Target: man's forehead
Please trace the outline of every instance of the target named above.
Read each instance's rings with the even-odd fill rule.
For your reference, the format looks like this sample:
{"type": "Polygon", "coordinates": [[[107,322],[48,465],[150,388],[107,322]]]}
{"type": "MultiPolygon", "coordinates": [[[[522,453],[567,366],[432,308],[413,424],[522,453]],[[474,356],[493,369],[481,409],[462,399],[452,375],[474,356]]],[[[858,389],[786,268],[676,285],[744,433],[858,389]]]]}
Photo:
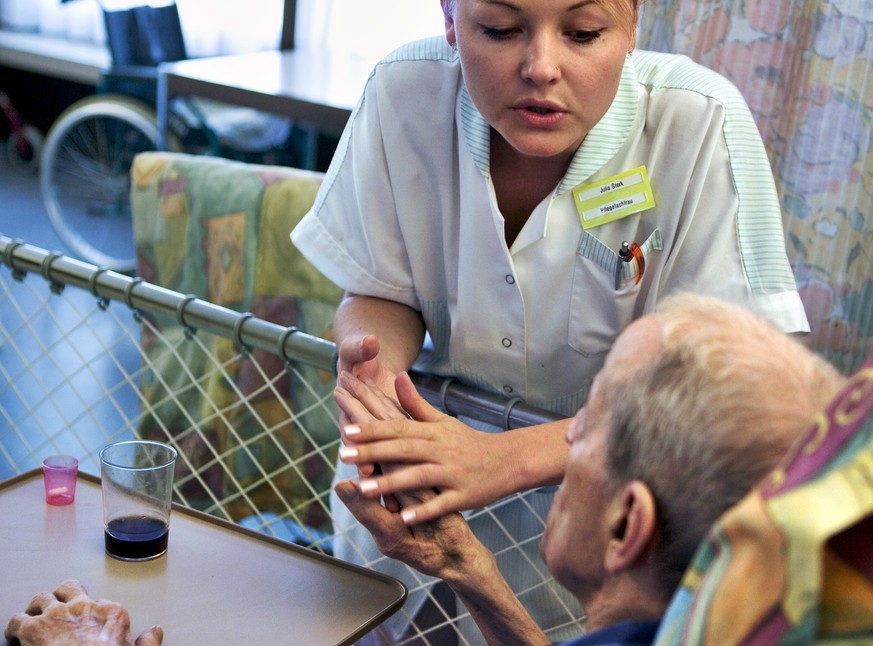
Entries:
{"type": "Polygon", "coordinates": [[[655,314],[650,314],[634,321],[619,335],[607,356],[603,367],[594,379],[584,411],[577,413],[578,418],[587,417],[589,423],[603,415],[609,413],[606,409],[605,394],[611,385],[623,384],[628,378],[653,360],[662,349],[661,325],[655,314]]]}
{"type": "Polygon", "coordinates": [[[620,334],[609,353],[604,364],[604,372],[608,379],[620,378],[621,374],[628,372],[634,372],[646,365],[660,353],[663,343],[660,323],[656,314],[649,314],[634,321],[620,334]]]}

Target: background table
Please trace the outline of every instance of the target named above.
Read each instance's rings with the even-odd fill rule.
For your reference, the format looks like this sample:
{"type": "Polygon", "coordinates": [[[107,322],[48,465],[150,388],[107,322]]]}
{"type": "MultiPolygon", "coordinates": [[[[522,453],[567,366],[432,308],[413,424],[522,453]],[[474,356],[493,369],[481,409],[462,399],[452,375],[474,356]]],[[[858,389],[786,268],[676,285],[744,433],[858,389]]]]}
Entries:
{"type": "Polygon", "coordinates": [[[154,623],[163,626],[166,646],[196,644],[224,645],[259,644],[304,644],[308,646],[351,643],[399,609],[407,595],[404,586],[394,579],[175,505],[171,514],[168,554],[148,562],[123,562],[108,556],[104,552],[101,493],[98,478],[80,473],[75,503],[58,508],[45,503],[41,471],[32,471],[0,485],[0,644],[6,645],[1,633],[12,614],[23,611],[36,592],[51,591],[66,578],[80,579],[93,598],[107,598],[121,603],[129,610],[134,637],[154,623]]]}
{"type": "Polygon", "coordinates": [[[310,125],[316,130],[339,136],[342,131],[363,89],[373,64],[355,57],[318,49],[295,49],[284,51],[271,51],[194,59],[162,64],[158,69],[157,107],[158,127],[158,149],[166,150],[170,101],[177,96],[196,96],[285,116],[310,125]]]}

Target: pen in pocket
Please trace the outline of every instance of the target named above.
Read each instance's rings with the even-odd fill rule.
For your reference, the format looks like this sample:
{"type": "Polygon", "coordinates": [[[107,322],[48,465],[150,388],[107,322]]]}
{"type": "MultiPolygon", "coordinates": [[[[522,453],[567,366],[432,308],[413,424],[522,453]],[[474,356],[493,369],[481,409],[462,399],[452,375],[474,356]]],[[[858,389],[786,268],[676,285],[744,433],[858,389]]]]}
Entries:
{"type": "Polygon", "coordinates": [[[621,280],[625,263],[629,262],[632,256],[631,255],[630,246],[627,241],[623,241],[619,249],[616,264],[614,277],[615,281],[615,289],[618,290],[621,284],[621,280]]]}
{"type": "Polygon", "coordinates": [[[636,243],[630,243],[623,241],[619,249],[615,272],[615,290],[619,289],[625,264],[635,261],[637,266],[637,270],[634,284],[638,284],[641,280],[645,269],[645,259],[641,247],[636,243]]]}

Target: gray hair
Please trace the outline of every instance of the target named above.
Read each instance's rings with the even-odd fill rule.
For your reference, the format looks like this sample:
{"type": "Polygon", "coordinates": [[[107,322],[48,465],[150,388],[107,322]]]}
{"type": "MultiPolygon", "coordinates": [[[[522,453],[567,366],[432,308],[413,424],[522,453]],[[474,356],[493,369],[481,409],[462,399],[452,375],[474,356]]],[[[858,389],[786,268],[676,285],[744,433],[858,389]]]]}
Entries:
{"type": "Polygon", "coordinates": [[[751,312],[711,298],[687,295],[667,299],[656,315],[662,331],[662,350],[653,361],[609,388],[606,396],[612,424],[607,456],[611,489],[633,480],[645,481],[656,498],[659,521],[663,590],[668,597],[675,590],[696,549],[716,519],[739,500],[772,469],[807,428],[813,417],[829,403],[845,380],[830,364],[751,312]]]}

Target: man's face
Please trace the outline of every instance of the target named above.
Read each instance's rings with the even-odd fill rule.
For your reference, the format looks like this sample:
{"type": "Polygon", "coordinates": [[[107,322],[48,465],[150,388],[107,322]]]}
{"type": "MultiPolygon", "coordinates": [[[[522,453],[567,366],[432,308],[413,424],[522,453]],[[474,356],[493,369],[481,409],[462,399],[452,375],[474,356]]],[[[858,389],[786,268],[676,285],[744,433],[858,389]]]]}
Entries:
{"type": "Polygon", "coordinates": [[[544,560],[555,578],[583,602],[601,586],[607,575],[604,566],[604,554],[615,529],[610,513],[615,511],[608,487],[606,452],[611,425],[609,412],[605,404],[605,394],[610,388],[631,378],[639,368],[651,361],[660,347],[660,328],[654,315],[649,315],[633,323],[617,339],[601,371],[594,381],[587,403],[572,420],[566,432],[566,439],[570,447],[565,475],[549,514],[541,548],[544,560]]]}

